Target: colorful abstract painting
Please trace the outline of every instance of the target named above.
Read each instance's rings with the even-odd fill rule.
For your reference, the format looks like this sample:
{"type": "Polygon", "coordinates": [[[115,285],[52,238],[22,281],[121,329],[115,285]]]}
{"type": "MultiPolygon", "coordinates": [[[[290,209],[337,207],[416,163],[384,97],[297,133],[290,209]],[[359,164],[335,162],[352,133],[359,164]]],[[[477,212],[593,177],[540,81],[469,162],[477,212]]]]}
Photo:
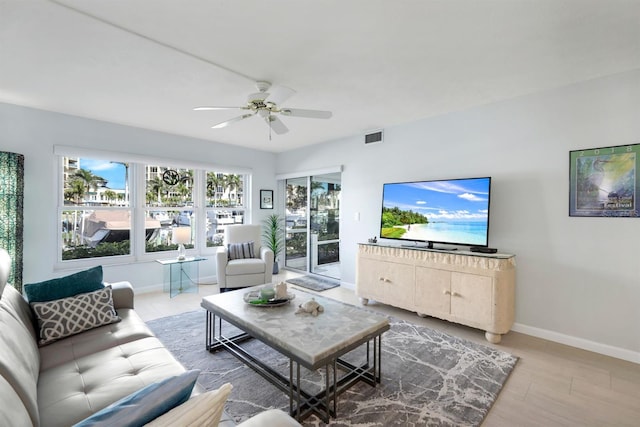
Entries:
{"type": "Polygon", "coordinates": [[[638,174],[638,162],[640,158],[640,144],[618,146],[570,151],[570,191],[569,216],[610,217],[639,217],[637,202],[637,190],[640,186],[638,174]]]}

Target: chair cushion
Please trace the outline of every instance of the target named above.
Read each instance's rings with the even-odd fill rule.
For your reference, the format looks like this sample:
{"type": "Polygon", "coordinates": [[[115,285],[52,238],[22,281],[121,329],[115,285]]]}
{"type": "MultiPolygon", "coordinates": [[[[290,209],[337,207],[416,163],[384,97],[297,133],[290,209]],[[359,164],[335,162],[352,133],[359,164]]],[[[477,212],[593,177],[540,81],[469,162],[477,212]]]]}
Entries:
{"type": "Polygon", "coordinates": [[[236,243],[231,243],[227,244],[227,251],[229,260],[242,259],[251,258],[255,258],[254,244],[253,240],[248,242],[236,243]]]}
{"type": "Polygon", "coordinates": [[[226,274],[229,275],[257,274],[265,272],[265,263],[261,259],[251,258],[246,259],[242,259],[230,260],[227,265],[226,270],[226,274]]]}
{"type": "Polygon", "coordinates": [[[66,276],[37,283],[27,284],[23,288],[29,302],[40,302],[60,299],[72,296],[81,293],[85,293],[97,290],[104,287],[102,266],[97,266],[86,270],[66,276]]]}
{"type": "Polygon", "coordinates": [[[37,319],[40,335],[39,345],[45,345],[62,338],[101,326],[120,321],[113,306],[111,286],[99,290],[56,300],[43,302],[36,302],[31,304],[37,319]]]}
{"type": "Polygon", "coordinates": [[[170,377],[153,383],[121,399],[78,423],[76,427],[102,426],[106,427],[117,426],[138,426],[146,424],[188,400],[198,377],[200,370],[191,370],[176,376],[170,377]]]}

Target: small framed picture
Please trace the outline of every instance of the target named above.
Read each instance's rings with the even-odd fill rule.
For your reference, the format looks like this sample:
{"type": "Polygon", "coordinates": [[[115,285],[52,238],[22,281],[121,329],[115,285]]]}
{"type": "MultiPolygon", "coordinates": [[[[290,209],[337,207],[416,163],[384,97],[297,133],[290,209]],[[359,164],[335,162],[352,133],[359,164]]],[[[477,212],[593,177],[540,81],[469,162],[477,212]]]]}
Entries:
{"type": "Polygon", "coordinates": [[[273,209],[273,190],[260,190],[260,208],[263,209],[273,209]]]}

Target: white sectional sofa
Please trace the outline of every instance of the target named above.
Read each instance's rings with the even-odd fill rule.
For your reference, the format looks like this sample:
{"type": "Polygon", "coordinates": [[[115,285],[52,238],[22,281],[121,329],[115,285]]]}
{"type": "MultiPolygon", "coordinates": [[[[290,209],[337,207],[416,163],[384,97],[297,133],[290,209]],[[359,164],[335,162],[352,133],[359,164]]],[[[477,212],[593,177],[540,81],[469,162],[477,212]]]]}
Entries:
{"type": "MultiPolygon", "coordinates": [[[[133,288],[128,282],[111,283],[113,307],[121,321],[97,327],[39,346],[39,328],[31,306],[17,290],[7,283],[10,265],[10,258],[4,249],[0,249],[0,397],[0,426],[38,426],[47,427],[72,426],[119,400],[137,392],[155,382],[185,373],[185,369],[153,334],[133,308],[134,297],[133,288]]],[[[301,426],[282,411],[272,410],[261,413],[242,423],[242,427],[269,426],[301,426]]],[[[209,404],[198,405],[190,400],[205,392],[196,385],[189,399],[181,405],[189,405],[189,413],[202,412],[198,425],[217,425],[205,414],[212,409],[209,404]]],[[[181,425],[180,418],[163,422],[164,415],[156,419],[155,425],[181,425]]],[[[219,425],[224,426],[236,425],[224,413],[219,425]]]]}

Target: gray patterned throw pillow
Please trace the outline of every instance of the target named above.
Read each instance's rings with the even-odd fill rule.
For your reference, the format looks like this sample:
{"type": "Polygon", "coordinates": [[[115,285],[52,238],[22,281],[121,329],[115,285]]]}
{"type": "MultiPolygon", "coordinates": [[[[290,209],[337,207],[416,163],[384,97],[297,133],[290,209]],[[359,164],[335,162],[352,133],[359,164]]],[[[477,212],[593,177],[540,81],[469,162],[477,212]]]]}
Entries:
{"type": "Polygon", "coordinates": [[[255,258],[254,245],[254,241],[248,241],[250,242],[236,243],[230,243],[227,245],[228,255],[229,260],[251,258],[255,258]]]}
{"type": "Polygon", "coordinates": [[[40,338],[39,345],[45,345],[65,337],[80,333],[86,330],[120,321],[114,308],[113,303],[111,285],[96,291],[80,294],[74,296],[46,302],[36,302],[31,304],[36,315],[40,332],[40,338]]]}

